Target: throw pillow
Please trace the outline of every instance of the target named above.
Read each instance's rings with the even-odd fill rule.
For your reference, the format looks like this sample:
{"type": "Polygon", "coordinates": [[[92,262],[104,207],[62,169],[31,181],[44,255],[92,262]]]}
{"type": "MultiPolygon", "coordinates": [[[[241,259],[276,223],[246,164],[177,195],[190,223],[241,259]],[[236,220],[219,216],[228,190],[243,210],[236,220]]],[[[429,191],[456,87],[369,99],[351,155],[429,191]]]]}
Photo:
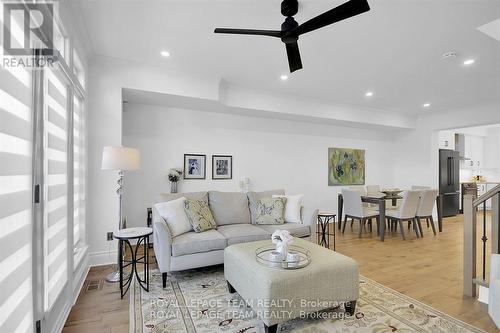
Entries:
{"type": "Polygon", "coordinates": [[[273,195],[273,197],[279,197],[286,198],[285,214],[284,215],[285,222],[292,223],[302,223],[301,216],[301,209],[302,205],[303,195],[273,195]]]}
{"type": "Polygon", "coordinates": [[[256,214],[255,218],[256,224],[282,224],[285,222],[284,217],[286,198],[274,198],[271,197],[267,198],[263,198],[258,201],[256,207],[256,214]]]}
{"type": "Polygon", "coordinates": [[[256,224],[255,220],[257,208],[257,203],[260,199],[268,197],[270,197],[273,195],[285,195],[285,191],[283,189],[279,189],[277,190],[273,190],[257,192],[252,191],[248,192],[247,193],[247,194],[251,216],[251,222],[252,224],[256,224]]]}
{"type": "Polygon", "coordinates": [[[186,199],[184,203],[184,208],[189,221],[195,232],[201,232],[217,228],[217,225],[207,202],[202,200],[197,201],[193,200],[186,199]]]}
{"type": "Polygon", "coordinates": [[[183,234],[192,230],[191,224],[189,222],[184,209],[184,202],[187,198],[182,197],[171,201],[158,203],[154,205],[159,215],[165,220],[168,227],[173,238],[179,235],[183,234]]]}

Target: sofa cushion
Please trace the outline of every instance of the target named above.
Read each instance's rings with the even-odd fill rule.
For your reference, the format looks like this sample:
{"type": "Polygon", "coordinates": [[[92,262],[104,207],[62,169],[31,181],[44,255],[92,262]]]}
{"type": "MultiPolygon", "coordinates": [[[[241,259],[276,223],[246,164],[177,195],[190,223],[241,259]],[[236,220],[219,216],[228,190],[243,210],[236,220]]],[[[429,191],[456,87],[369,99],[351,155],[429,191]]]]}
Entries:
{"type": "Polygon", "coordinates": [[[262,229],[270,234],[274,233],[274,231],[279,230],[288,230],[293,237],[306,237],[310,236],[311,230],[310,232],[310,227],[311,226],[297,223],[283,223],[285,224],[277,225],[258,225],[257,227],[262,229]]]}
{"type": "Polygon", "coordinates": [[[202,232],[217,228],[217,226],[207,202],[200,200],[195,201],[193,200],[185,199],[184,206],[185,212],[189,221],[195,232],[202,232]]]}
{"type": "Polygon", "coordinates": [[[251,191],[247,193],[251,215],[251,220],[253,224],[255,224],[256,208],[257,203],[260,199],[268,197],[272,197],[274,195],[284,195],[285,191],[281,189],[277,189],[279,190],[272,190],[268,191],[256,192],[251,191]]]}
{"type": "Polygon", "coordinates": [[[180,198],[166,202],[157,203],[154,206],[159,215],[164,219],[173,238],[184,233],[191,231],[192,227],[187,217],[184,207],[184,203],[186,199],[184,197],[180,197],[180,198]]]}
{"type": "Polygon", "coordinates": [[[211,211],[218,226],[232,224],[250,224],[250,213],[248,205],[248,200],[246,194],[238,192],[227,192],[209,191],[209,202],[211,211]]]}
{"type": "Polygon", "coordinates": [[[227,241],[227,246],[234,244],[254,241],[261,240],[270,239],[271,233],[268,232],[262,229],[250,224],[238,224],[236,225],[226,225],[218,227],[217,231],[225,237],[227,241]]]}
{"type": "Polygon", "coordinates": [[[200,192],[196,192],[180,193],[161,193],[158,198],[158,202],[166,202],[177,199],[183,197],[184,197],[191,200],[202,200],[207,202],[208,204],[208,192],[204,191],[200,192]]]}
{"type": "Polygon", "coordinates": [[[190,254],[197,253],[207,252],[217,250],[223,250],[226,246],[227,242],[223,235],[215,230],[208,230],[208,231],[197,233],[193,231],[183,234],[172,239],[172,256],[178,256],[190,254]]]}
{"type": "Polygon", "coordinates": [[[286,201],[286,198],[280,197],[275,198],[264,198],[260,199],[257,203],[257,208],[255,220],[256,224],[261,225],[278,224],[282,224],[285,222],[284,217],[286,201]]]}

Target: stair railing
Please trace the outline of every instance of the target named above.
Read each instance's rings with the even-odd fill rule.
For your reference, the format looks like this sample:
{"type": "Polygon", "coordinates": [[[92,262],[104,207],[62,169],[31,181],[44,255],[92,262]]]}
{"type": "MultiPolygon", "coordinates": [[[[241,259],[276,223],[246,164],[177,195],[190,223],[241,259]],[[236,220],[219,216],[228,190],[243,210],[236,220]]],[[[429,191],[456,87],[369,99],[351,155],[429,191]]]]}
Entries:
{"type": "Polygon", "coordinates": [[[498,185],[478,198],[469,194],[464,196],[463,209],[464,213],[463,244],[464,248],[463,265],[463,295],[472,297],[476,296],[477,285],[488,287],[486,272],[487,243],[489,239],[487,235],[487,210],[486,202],[491,199],[492,203],[491,207],[492,211],[491,222],[491,253],[500,253],[499,241],[500,237],[500,229],[499,225],[500,221],[499,211],[500,207],[500,185],[498,185]],[[482,245],[481,249],[482,269],[480,279],[477,279],[477,251],[477,213],[478,209],[482,209],[482,232],[481,239],[482,245]]]}

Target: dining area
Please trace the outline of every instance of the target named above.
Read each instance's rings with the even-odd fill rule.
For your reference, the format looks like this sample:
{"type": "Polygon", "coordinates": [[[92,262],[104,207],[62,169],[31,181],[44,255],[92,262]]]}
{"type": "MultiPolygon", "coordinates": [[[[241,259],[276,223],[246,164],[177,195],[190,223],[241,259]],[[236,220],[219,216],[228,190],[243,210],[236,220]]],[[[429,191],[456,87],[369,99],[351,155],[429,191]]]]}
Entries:
{"type": "Polygon", "coordinates": [[[429,187],[416,185],[407,190],[382,188],[378,185],[368,185],[364,186],[353,186],[342,189],[338,196],[338,229],[343,234],[349,221],[352,229],[356,224],[360,224],[358,234],[361,238],[363,230],[373,231],[374,221],[376,231],[380,241],[384,241],[387,230],[400,233],[403,240],[413,231],[418,239],[424,236],[423,222],[432,231],[433,236],[442,231],[442,216],[441,205],[437,190],[429,187]],[[437,227],[433,217],[433,213],[435,206],[437,210],[437,227]],[[408,225],[408,234],[405,231],[404,225],[408,225]]]}

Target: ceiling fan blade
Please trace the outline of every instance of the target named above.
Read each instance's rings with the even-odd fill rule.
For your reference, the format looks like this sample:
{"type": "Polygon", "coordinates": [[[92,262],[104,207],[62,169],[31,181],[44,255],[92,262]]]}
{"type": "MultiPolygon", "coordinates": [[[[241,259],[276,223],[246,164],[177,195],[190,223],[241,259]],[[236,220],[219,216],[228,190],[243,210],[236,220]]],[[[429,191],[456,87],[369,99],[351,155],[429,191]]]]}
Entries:
{"type": "Polygon", "coordinates": [[[311,31],[319,29],[326,26],[340,21],[357,15],[366,12],[370,10],[367,0],[350,0],[336,7],[305,22],[289,32],[288,35],[298,36],[311,31]]]}
{"type": "Polygon", "coordinates": [[[286,46],[287,55],[289,64],[290,72],[292,73],[297,70],[302,69],[302,64],[299,50],[297,42],[293,42],[295,43],[289,43],[285,44],[286,46]]]}
{"type": "Polygon", "coordinates": [[[275,37],[281,38],[282,33],[280,32],[282,31],[272,30],[266,30],[246,29],[242,29],[222,28],[215,28],[214,33],[228,34],[232,34],[253,35],[261,35],[275,37]]]}

